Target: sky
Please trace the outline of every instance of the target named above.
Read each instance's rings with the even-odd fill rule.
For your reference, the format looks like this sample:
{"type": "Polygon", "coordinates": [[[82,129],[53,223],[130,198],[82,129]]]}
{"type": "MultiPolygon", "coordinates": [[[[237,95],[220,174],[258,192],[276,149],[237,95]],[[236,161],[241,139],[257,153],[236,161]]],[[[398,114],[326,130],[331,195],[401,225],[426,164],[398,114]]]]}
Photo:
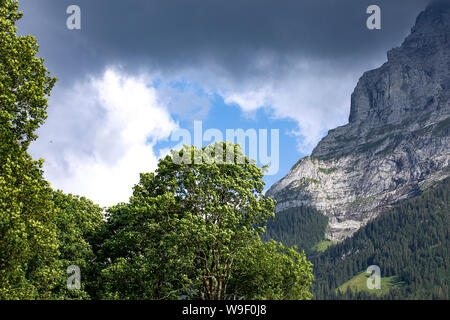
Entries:
{"type": "MultiPolygon", "coordinates": [[[[213,128],[225,134],[227,129],[259,130],[267,128],[269,149],[272,145],[270,130],[279,130],[279,167],[264,178],[267,188],[285,175],[300,158],[309,155],[318,142],[329,130],[348,122],[351,94],[362,74],[383,64],[388,50],[401,44],[410,31],[418,14],[425,8],[428,0],[385,0],[377,1],[355,0],[135,0],[121,1],[96,0],[19,0],[20,9],[25,14],[18,24],[18,34],[35,36],[40,46],[39,56],[45,58],[45,65],[58,80],[49,100],[48,119],[38,131],[39,139],[30,146],[33,157],[45,159],[44,175],[54,188],[88,197],[104,207],[127,201],[141,173],[154,171],[160,158],[179,145],[179,141],[172,141],[173,134],[187,129],[194,138],[194,123],[201,121],[203,132],[213,128]],[[370,30],[366,27],[367,7],[374,4],[381,8],[381,30],[370,30]],[[65,12],[70,5],[78,5],[81,10],[81,30],[70,30],[65,23],[70,15],[65,12]]],[[[258,154],[257,164],[262,165],[258,154]]],[[[201,141],[205,146],[211,142],[201,141]]]]}

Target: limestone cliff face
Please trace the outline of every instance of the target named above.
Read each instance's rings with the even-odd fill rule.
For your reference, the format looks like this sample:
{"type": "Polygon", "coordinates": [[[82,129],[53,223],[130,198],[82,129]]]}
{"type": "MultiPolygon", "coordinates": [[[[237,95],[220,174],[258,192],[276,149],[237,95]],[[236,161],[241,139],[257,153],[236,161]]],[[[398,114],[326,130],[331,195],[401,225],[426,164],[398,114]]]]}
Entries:
{"type": "Polygon", "coordinates": [[[434,1],[418,17],[412,31],[401,46],[388,52],[388,61],[379,68],[363,73],[351,97],[351,109],[348,124],[329,131],[313,151],[311,156],[301,159],[286,176],[271,187],[266,194],[277,200],[276,211],[303,205],[315,207],[330,218],[327,236],[330,240],[340,241],[351,235],[387,207],[414,196],[430,185],[449,176],[450,148],[450,1],[434,1]]]}

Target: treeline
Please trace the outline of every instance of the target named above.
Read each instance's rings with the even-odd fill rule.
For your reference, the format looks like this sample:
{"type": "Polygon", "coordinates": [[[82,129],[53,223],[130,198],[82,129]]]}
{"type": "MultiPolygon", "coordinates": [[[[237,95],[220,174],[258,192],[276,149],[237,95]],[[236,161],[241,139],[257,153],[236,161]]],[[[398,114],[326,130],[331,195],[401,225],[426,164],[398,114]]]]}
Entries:
{"type": "MultiPolygon", "coordinates": [[[[273,201],[263,196],[262,170],[245,158],[245,164],[176,164],[171,156],[160,159],[156,173],[142,174],[139,182],[134,188],[130,201],[108,208],[105,216],[102,209],[87,199],[52,190],[42,178],[42,172],[20,147],[6,152],[0,148],[0,159],[14,159],[1,164],[0,189],[0,299],[280,299],[311,299],[312,267],[305,255],[274,241],[262,242],[260,237],[265,225],[268,218],[273,216],[273,201]],[[71,288],[74,284],[65,270],[72,265],[80,271],[79,287],[71,288]]],[[[192,157],[201,150],[186,146],[182,152],[192,157]]],[[[237,158],[242,156],[239,146],[231,145],[237,158]]],[[[227,143],[219,143],[225,156],[227,143]]]]}
{"type": "Polygon", "coordinates": [[[307,253],[312,255],[311,248],[324,239],[328,223],[328,217],[317,210],[313,208],[304,206],[292,208],[278,212],[274,218],[269,218],[266,231],[262,236],[263,241],[268,241],[272,239],[279,241],[290,247],[296,246],[302,249],[307,253]]]}
{"type": "Polygon", "coordinates": [[[323,254],[312,258],[316,280],[313,289],[315,299],[449,299],[450,295],[449,287],[450,279],[449,265],[450,261],[449,248],[449,213],[450,177],[434,186],[415,198],[402,203],[382,214],[359,230],[350,238],[337,245],[329,247],[323,254]],[[369,265],[378,265],[381,269],[381,277],[396,276],[400,285],[390,290],[388,294],[378,297],[369,292],[354,292],[350,290],[343,293],[335,289],[358,274],[366,270],[369,265]]]}

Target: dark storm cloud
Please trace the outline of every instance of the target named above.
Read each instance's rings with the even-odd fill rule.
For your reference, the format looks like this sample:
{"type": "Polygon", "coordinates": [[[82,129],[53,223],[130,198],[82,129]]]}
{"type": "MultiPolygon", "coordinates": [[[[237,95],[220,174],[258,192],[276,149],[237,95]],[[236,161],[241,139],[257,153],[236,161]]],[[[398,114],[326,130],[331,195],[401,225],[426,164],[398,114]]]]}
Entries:
{"type": "Polygon", "coordinates": [[[150,68],[164,72],[213,63],[224,69],[232,78],[243,79],[250,73],[259,72],[254,66],[254,55],[265,53],[273,57],[271,68],[273,74],[283,71],[290,61],[301,58],[331,61],[345,69],[360,62],[385,56],[386,50],[399,45],[411,28],[418,13],[426,7],[427,0],[339,0],[241,0],[237,1],[213,0],[136,0],[118,1],[96,0],[19,0],[25,16],[19,25],[19,32],[34,34],[41,46],[41,56],[45,57],[51,70],[66,82],[88,72],[93,73],[100,71],[108,64],[119,63],[129,68],[145,65],[150,68]],[[66,30],[66,8],[72,4],[80,5],[82,12],[82,31],[66,30]],[[372,4],[380,5],[382,12],[382,30],[367,30],[366,25],[366,8],[372,4]]]}
{"type": "MultiPolygon", "coordinates": [[[[40,46],[40,56],[46,58],[46,66],[60,80],[52,92],[48,119],[38,134],[40,138],[33,146],[33,156],[46,158],[45,171],[53,186],[74,193],[82,192],[99,201],[114,194],[116,187],[108,178],[119,176],[120,185],[127,188],[116,199],[126,199],[132,184],[127,179],[138,174],[142,158],[155,165],[157,152],[139,154],[148,138],[148,127],[157,124],[168,137],[176,115],[187,123],[198,117],[206,117],[212,103],[209,93],[219,94],[228,105],[236,104],[245,112],[253,112],[264,106],[269,110],[268,117],[294,120],[294,124],[285,130],[299,139],[297,149],[306,155],[329,129],[345,123],[350,105],[350,95],[361,73],[386,61],[386,51],[400,44],[413,25],[416,17],[426,6],[427,0],[52,0],[18,0],[25,16],[19,23],[19,33],[35,35],[40,46]],[[371,31],[366,28],[367,6],[377,3],[381,8],[382,30],[371,31]],[[81,6],[81,30],[66,29],[67,7],[73,4],[81,6]],[[144,115],[152,107],[151,116],[131,118],[139,105],[144,115]],[[116,137],[127,137],[131,131],[139,133],[125,143],[116,137]],[[192,88],[180,89],[178,85],[185,82],[195,84],[192,88]],[[160,85],[151,88],[151,81],[157,81],[160,85]],[[158,102],[158,107],[153,103],[151,97],[158,102]]],[[[239,119],[223,116],[223,123],[231,128],[240,127],[239,119]]],[[[153,140],[165,138],[159,133],[150,135],[153,140]]]]}

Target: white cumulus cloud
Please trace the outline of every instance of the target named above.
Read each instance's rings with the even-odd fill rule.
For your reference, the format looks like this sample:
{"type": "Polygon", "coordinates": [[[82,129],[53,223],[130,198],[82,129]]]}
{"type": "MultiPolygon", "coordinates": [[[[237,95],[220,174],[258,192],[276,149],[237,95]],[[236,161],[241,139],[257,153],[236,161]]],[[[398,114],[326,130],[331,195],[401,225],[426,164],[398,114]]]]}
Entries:
{"type": "Polygon", "coordinates": [[[172,118],[166,106],[161,104],[155,88],[149,86],[151,79],[147,76],[129,76],[116,69],[108,69],[101,77],[89,79],[70,88],[66,88],[56,91],[56,95],[50,99],[49,116],[44,126],[38,131],[39,139],[32,146],[31,152],[34,157],[41,157],[45,159],[44,169],[45,175],[55,189],[61,189],[65,192],[83,195],[105,207],[123,201],[127,201],[132,192],[132,186],[138,182],[139,173],[155,171],[158,157],[153,148],[157,142],[168,138],[173,130],[177,129],[177,124],[172,118]]]}
{"type": "Polygon", "coordinates": [[[264,56],[259,59],[255,58],[253,69],[255,73],[244,81],[239,78],[230,77],[222,69],[209,67],[199,71],[190,71],[189,76],[201,83],[208,83],[211,91],[215,91],[222,96],[226,104],[239,106],[244,113],[251,114],[262,108],[269,111],[269,115],[275,119],[293,119],[298,126],[294,126],[288,131],[299,139],[297,147],[300,153],[309,154],[319,141],[326,134],[328,130],[347,123],[350,106],[350,97],[358,79],[366,69],[377,66],[379,62],[368,61],[367,65],[355,66],[355,69],[347,70],[343,67],[324,60],[292,60],[282,67],[277,66],[277,60],[264,56]],[[213,74],[208,70],[214,70],[213,74]]]}

